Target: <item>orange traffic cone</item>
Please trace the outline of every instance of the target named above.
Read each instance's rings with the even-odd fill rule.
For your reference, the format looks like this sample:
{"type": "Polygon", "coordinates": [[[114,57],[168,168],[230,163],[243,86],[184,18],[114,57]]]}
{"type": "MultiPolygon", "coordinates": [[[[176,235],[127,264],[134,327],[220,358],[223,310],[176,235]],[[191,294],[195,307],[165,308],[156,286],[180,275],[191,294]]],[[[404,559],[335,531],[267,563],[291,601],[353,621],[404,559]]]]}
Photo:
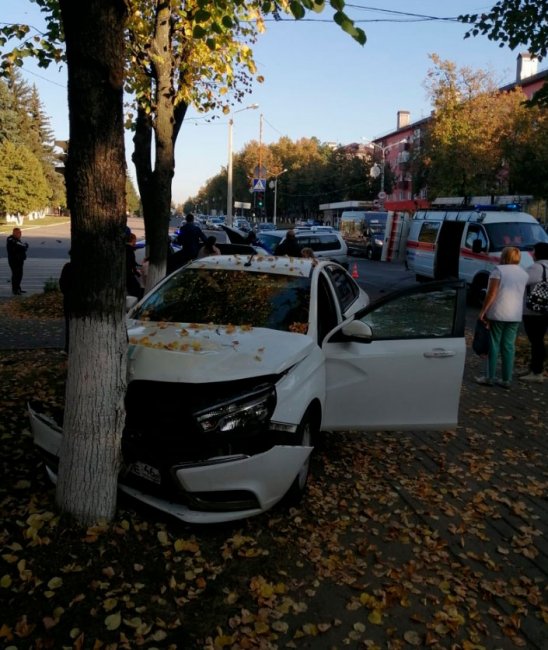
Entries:
{"type": "Polygon", "coordinates": [[[352,278],[357,279],[359,278],[358,267],[357,269],[357,264],[356,261],[353,265],[352,274],[352,278]]]}

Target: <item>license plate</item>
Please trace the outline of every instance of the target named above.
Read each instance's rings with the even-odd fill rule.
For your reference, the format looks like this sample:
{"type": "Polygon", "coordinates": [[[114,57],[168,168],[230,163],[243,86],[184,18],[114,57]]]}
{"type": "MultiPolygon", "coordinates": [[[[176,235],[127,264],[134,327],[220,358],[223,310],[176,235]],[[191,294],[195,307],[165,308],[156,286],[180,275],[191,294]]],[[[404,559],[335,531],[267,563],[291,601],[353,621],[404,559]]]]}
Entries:
{"type": "Polygon", "coordinates": [[[133,463],[131,467],[131,473],[144,479],[159,485],[161,482],[161,476],[160,471],[156,468],[145,463],[138,461],[133,463]]]}

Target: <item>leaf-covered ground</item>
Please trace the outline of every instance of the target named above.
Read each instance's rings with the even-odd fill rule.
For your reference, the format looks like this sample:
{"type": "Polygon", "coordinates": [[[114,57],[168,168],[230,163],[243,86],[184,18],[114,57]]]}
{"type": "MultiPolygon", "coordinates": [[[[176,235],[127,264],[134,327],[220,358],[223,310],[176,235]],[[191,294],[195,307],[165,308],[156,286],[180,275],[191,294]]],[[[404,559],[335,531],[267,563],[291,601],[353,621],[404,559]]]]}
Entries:
{"type": "Polygon", "coordinates": [[[183,648],[392,648],[546,648],[548,625],[547,585],[548,561],[548,495],[546,400],[548,384],[506,391],[475,386],[470,378],[479,371],[477,360],[470,358],[463,389],[461,423],[457,430],[435,433],[324,434],[313,461],[313,474],[306,499],[298,509],[277,508],[261,517],[225,526],[191,528],[122,500],[114,523],[79,531],[60,518],[54,506],[54,492],[30,437],[25,405],[30,397],[61,405],[67,357],[57,350],[0,352],[0,648],[183,648]]]}

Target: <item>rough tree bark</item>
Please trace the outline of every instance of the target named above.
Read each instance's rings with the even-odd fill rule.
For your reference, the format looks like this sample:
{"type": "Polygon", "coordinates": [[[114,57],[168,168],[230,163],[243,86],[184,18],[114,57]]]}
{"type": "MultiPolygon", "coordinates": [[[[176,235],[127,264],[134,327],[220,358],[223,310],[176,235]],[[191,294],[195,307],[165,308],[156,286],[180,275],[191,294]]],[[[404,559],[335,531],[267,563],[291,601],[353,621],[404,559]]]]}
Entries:
{"type": "Polygon", "coordinates": [[[89,0],[83,3],[60,0],[61,17],[65,36],[68,72],[69,148],[66,170],[67,200],[71,215],[71,256],[76,289],[72,294],[70,321],[70,343],[63,439],[56,496],[59,507],[85,525],[103,518],[111,518],[115,511],[121,435],[124,422],[123,398],[125,393],[127,337],[125,326],[125,166],[123,110],[124,38],[125,6],[123,0],[89,0]]]}
{"type": "Polygon", "coordinates": [[[170,6],[166,3],[157,10],[154,35],[151,44],[153,59],[150,81],[156,108],[156,114],[153,123],[151,116],[142,108],[138,108],[132,160],[135,164],[137,181],[142,202],[149,259],[149,269],[147,275],[147,290],[152,287],[165,276],[168,246],[169,221],[171,214],[172,182],[175,166],[174,148],[187,108],[187,104],[177,99],[174,80],[177,63],[172,55],[171,38],[170,6]],[[154,135],[154,167],[152,145],[154,135]]]}

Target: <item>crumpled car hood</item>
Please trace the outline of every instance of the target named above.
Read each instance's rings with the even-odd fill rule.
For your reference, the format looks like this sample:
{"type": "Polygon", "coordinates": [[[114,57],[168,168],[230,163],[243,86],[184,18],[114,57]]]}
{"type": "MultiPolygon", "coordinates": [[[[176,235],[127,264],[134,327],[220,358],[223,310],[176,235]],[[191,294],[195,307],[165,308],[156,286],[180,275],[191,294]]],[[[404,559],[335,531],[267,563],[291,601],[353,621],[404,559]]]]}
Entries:
{"type": "Polygon", "coordinates": [[[128,364],[128,380],[145,379],[157,381],[206,383],[241,379],[281,373],[308,355],[315,344],[310,336],[261,328],[154,322],[130,320],[128,322],[129,349],[128,364]]]}

